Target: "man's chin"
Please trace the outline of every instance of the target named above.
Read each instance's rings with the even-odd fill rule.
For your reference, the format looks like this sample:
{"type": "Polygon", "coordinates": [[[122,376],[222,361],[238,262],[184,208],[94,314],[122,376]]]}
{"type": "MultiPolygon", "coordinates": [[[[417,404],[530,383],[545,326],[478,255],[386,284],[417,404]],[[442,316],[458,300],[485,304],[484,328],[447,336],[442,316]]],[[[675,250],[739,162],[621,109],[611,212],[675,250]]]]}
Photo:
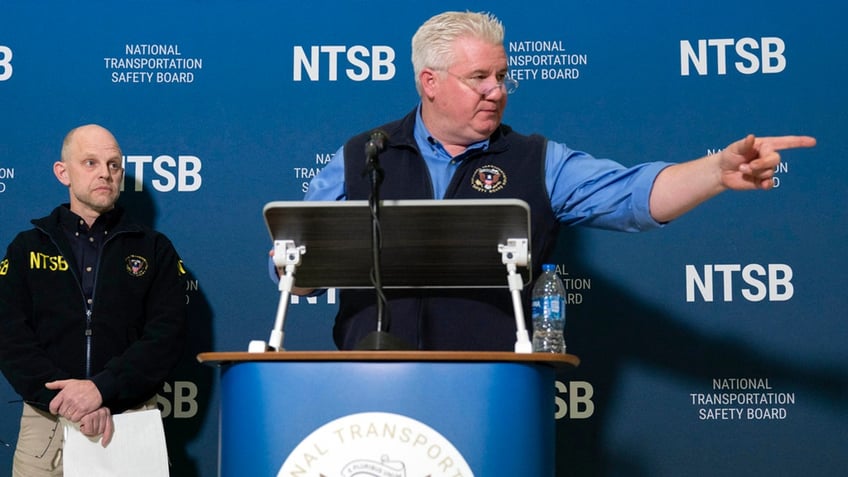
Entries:
{"type": "Polygon", "coordinates": [[[114,200],[103,201],[93,204],[92,203],[92,208],[99,213],[104,213],[114,209],[117,199],[116,197],[114,200]]]}
{"type": "Polygon", "coordinates": [[[482,123],[474,129],[482,136],[482,140],[489,138],[496,131],[500,124],[500,121],[487,121],[489,122],[482,123]]]}

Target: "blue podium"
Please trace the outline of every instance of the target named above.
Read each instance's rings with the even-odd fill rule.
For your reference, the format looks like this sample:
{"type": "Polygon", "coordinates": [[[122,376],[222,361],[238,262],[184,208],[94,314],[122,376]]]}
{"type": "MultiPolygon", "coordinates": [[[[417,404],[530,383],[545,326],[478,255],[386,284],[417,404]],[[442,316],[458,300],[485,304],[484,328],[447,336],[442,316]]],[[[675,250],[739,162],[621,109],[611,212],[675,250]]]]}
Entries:
{"type": "Polygon", "coordinates": [[[340,476],[351,477],[486,476],[554,476],[554,385],[556,369],[580,364],[574,355],[524,354],[505,352],[348,351],[310,352],[215,352],[198,354],[198,361],[221,366],[220,441],[220,476],[340,476]]]}

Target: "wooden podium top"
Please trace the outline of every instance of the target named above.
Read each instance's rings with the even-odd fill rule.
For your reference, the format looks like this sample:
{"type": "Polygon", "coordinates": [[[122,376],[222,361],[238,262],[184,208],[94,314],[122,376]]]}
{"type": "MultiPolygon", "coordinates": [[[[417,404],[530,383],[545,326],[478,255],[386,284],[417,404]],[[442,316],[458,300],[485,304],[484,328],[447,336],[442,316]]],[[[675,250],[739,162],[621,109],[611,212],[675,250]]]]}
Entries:
{"type": "Polygon", "coordinates": [[[527,354],[508,352],[428,351],[268,351],[259,353],[243,352],[205,352],[197,355],[197,360],[202,363],[221,365],[242,362],[277,361],[299,362],[344,361],[404,362],[505,362],[546,364],[556,368],[575,367],[581,362],[577,356],[569,354],[537,353],[527,354]]]}

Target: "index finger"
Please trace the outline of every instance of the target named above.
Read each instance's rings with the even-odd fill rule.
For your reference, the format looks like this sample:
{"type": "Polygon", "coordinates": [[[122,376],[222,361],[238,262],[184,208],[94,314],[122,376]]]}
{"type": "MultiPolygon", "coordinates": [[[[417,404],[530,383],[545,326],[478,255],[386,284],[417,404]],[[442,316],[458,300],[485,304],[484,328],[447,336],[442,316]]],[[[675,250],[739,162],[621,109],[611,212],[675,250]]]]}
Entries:
{"type": "Polygon", "coordinates": [[[805,148],[814,147],[817,142],[815,138],[810,136],[796,135],[791,135],[789,136],[765,137],[760,137],[761,145],[767,145],[775,151],[796,148],[805,148]]]}
{"type": "Polygon", "coordinates": [[[54,381],[46,382],[45,385],[46,388],[51,390],[62,389],[68,384],[69,380],[56,380],[54,381]]]}

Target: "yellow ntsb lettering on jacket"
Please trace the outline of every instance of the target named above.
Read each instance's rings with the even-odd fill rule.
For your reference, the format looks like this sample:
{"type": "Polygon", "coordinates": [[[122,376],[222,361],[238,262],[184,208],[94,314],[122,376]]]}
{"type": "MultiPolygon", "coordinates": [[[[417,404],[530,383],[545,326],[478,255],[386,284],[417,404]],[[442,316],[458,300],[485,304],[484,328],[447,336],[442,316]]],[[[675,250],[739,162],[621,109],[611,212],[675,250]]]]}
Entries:
{"type": "Polygon", "coordinates": [[[67,261],[60,255],[52,256],[38,252],[32,251],[30,253],[30,269],[39,269],[53,271],[67,271],[69,267],[67,261]]]}

